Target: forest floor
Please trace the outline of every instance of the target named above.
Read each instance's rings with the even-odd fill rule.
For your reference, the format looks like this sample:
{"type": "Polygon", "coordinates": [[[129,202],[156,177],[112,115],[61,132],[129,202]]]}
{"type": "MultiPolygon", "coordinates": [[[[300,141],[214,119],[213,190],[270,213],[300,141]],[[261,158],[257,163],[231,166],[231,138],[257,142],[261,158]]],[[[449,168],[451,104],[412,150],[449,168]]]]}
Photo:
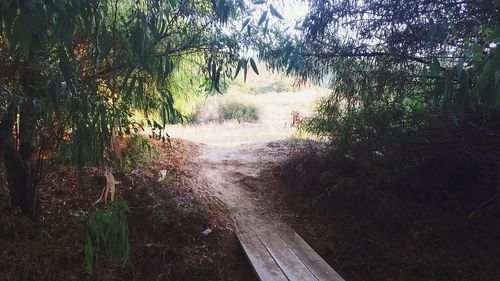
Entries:
{"type": "Polygon", "coordinates": [[[129,237],[131,248],[130,257],[125,267],[105,256],[100,249],[96,247],[94,271],[91,275],[86,270],[84,247],[89,231],[87,223],[94,209],[107,207],[103,201],[95,205],[106,182],[101,168],[84,168],[81,172],[63,165],[48,173],[40,185],[40,209],[37,217],[32,221],[9,207],[6,189],[0,189],[0,280],[12,281],[39,280],[182,280],[190,281],[203,280],[252,280],[252,271],[248,266],[238,244],[224,205],[216,198],[199,191],[186,174],[190,169],[186,159],[196,152],[196,147],[188,143],[173,139],[170,144],[153,140],[155,158],[151,161],[142,161],[113,172],[118,183],[116,196],[126,200],[130,208],[128,217],[129,237]],[[212,233],[208,235],[201,234],[205,229],[211,229],[212,233]]]}

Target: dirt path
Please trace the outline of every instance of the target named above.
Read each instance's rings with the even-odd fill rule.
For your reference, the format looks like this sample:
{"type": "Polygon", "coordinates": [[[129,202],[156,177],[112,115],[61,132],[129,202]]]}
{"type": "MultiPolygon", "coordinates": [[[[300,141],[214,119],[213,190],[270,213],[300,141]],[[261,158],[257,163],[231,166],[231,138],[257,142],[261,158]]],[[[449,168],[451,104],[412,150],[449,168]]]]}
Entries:
{"type": "Polygon", "coordinates": [[[289,142],[282,141],[240,145],[232,148],[227,148],[204,145],[197,160],[201,168],[200,173],[206,180],[211,189],[229,207],[233,219],[238,228],[253,230],[266,230],[271,226],[276,226],[281,224],[279,211],[270,209],[273,199],[279,191],[277,179],[274,177],[272,168],[279,164],[289,154],[290,148],[289,142]]]}
{"type": "Polygon", "coordinates": [[[290,127],[292,111],[299,111],[303,117],[311,114],[315,103],[324,93],[313,92],[284,93],[255,96],[251,96],[252,102],[261,109],[261,119],[259,123],[253,124],[240,124],[232,122],[220,124],[210,124],[190,126],[175,126],[169,129],[170,136],[193,141],[199,148],[199,154],[195,159],[191,159],[193,165],[199,168],[196,182],[206,187],[201,187],[207,192],[215,195],[228,206],[236,226],[242,230],[266,230],[270,227],[276,227],[281,224],[280,211],[272,209],[273,201],[280,191],[279,182],[273,169],[288,157],[295,142],[290,138],[296,129],[290,127]]]}

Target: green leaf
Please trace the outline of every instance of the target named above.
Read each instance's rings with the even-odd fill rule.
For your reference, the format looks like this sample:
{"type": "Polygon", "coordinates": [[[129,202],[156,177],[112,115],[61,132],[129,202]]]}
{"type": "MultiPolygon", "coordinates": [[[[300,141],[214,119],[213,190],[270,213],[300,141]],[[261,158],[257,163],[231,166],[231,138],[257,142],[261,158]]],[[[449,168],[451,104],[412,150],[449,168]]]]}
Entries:
{"type": "Polygon", "coordinates": [[[129,68],[131,69],[127,69],[124,76],[123,77],[123,78],[120,88],[122,91],[126,89],[127,83],[132,73],[133,69],[129,68]]]}
{"type": "Polygon", "coordinates": [[[88,238],[85,245],[85,256],[87,271],[92,274],[93,270],[93,263],[94,257],[93,259],[94,251],[92,242],[90,238],[88,238]]]}
{"type": "Polygon", "coordinates": [[[59,62],[59,67],[62,74],[66,82],[71,82],[73,78],[74,70],[72,65],[63,47],[59,47],[61,48],[58,48],[59,62]]]}
{"type": "Polygon", "coordinates": [[[425,66],[422,73],[421,82],[422,86],[424,91],[427,91],[428,74],[428,68],[426,67],[425,66]]]}
{"type": "Polygon", "coordinates": [[[251,67],[256,74],[259,75],[259,72],[256,64],[254,60],[253,59],[253,58],[248,59],[250,60],[250,63],[251,67]]]}
{"type": "Polygon", "coordinates": [[[494,72],[500,71],[500,48],[497,47],[492,57],[489,58],[485,64],[479,78],[479,83],[483,83],[490,78],[496,73],[494,72]]]}
{"type": "MultiPolygon", "coordinates": [[[[102,58],[106,58],[109,54],[110,51],[113,46],[113,40],[112,35],[106,32],[100,36],[99,45],[100,43],[100,55],[102,58]]],[[[72,40],[73,39],[69,40],[71,42],[72,40]]]]}
{"type": "Polygon", "coordinates": [[[172,8],[177,6],[178,2],[177,0],[168,0],[168,2],[170,6],[171,8],[172,6],[172,8]]]}
{"type": "Polygon", "coordinates": [[[20,47],[25,56],[29,55],[31,40],[31,31],[29,23],[29,20],[26,16],[22,15],[15,19],[12,29],[12,42],[11,42],[13,49],[20,47]]]}
{"type": "Polygon", "coordinates": [[[220,77],[221,69],[223,68],[219,67],[216,72],[215,78],[214,81],[214,85],[217,92],[221,93],[219,86],[220,84],[220,77]]]}
{"type": "Polygon", "coordinates": [[[463,57],[461,58],[460,58],[458,63],[456,67],[456,71],[457,79],[460,80],[462,73],[465,59],[463,57]]]}
{"type": "Polygon", "coordinates": [[[234,79],[236,79],[243,65],[245,60],[242,58],[241,58],[238,63],[236,70],[236,72],[234,76],[234,79]]]}
{"type": "Polygon", "coordinates": [[[271,3],[269,7],[270,8],[271,14],[275,17],[281,20],[284,20],[284,18],[271,3]]]}
{"type": "Polygon", "coordinates": [[[293,47],[292,43],[293,44],[291,40],[288,40],[284,48],[283,47],[284,53],[284,60],[287,61],[289,60],[291,53],[292,55],[293,47]]]}
{"type": "Polygon", "coordinates": [[[500,24],[498,25],[488,33],[487,40],[494,41],[499,40],[500,38],[500,24]]]}
{"type": "Polygon", "coordinates": [[[250,18],[248,18],[243,22],[241,30],[242,32],[249,23],[250,21],[250,18]]]}
{"type": "Polygon", "coordinates": [[[143,97],[144,87],[144,77],[140,77],[139,79],[139,83],[137,92],[137,96],[138,98],[142,98],[143,97]]]}
{"type": "Polygon", "coordinates": [[[135,74],[132,78],[130,83],[126,91],[127,96],[128,95],[132,95],[133,90],[134,90],[137,78],[137,77],[135,74]]]}
{"type": "Polygon", "coordinates": [[[292,55],[286,72],[288,76],[291,72],[292,72],[292,69],[293,71],[295,67],[296,69],[297,60],[298,60],[296,55],[293,55],[293,57],[292,55]]]}
{"type": "Polygon", "coordinates": [[[129,243],[128,238],[125,232],[128,228],[129,227],[124,225],[124,238],[123,238],[125,242],[124,249],[124,251],[122,255],[122,268],[124,268],[129,258],[130,254],[130,247],[129,243]]]}
{"type": "Polygon", "coordinates": [[[452,91],[451,93],[452,87],[452,79],[453,73],[451,70],[446,72],[444,86],[445,87],[444,90],[442,98],[442,105],[444,109],[451,109],[452,97],[452,91]]]}
{"type": "Polygon", "coordinates": [[[230,7],[231,6],[225,5],[223,8],[222,15],[222,19],[224,23],[226,23],[229,17],[230,7]]]}
{"type": "Polygon", "coordinates": [[[246,82],[247,79],[248,65],[247,61],[245,61],[244,68],[244,81],[246,82]]]}
{"type": "Polygon", "coordinates": [[[18,8],[17,1],[10,1],[9,5],[5,8],[6,2],[2,1],[2,9],[1,13],[3,17],[2,19],[4,24],[5,24],[5,29],[8,36],[12,36],[12,27],[14,20],[15,20],[18,8]]]}
{"type": "Polygon", "coordinates": [[[269,12],[265,11],[264,11],[261,16],[258,22],[258,26],[259,26],[265,21],[267,17],[267,13],[269,12]]]}

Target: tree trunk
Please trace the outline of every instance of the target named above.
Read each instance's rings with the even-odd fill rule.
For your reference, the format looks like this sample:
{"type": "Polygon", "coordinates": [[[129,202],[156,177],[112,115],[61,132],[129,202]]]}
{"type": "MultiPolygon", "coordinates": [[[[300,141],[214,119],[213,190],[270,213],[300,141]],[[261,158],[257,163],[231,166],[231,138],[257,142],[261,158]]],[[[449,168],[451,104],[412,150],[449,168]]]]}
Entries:
{"type": "Polygon", "coordinates": [[[2,139],[0,143],[3,147],[3,153],[6,170],[12,208],[19,207],[23,213],[30,216],[34,216],[38,198],[36,193],[37,169],[35,153],[36,129],[36,125],[38,118],[38,114],[33,102],[37,94],[37,89],[36,87],[39,75],[38,70],[29,66],[22,71],[20,82],[22,86],[25,100],[22,102],[19,114],[19,133],[17,137],[19,141],[19,147],[16,147],[16,143],[12,132],[16,114],[15,106],[10,106],[0,125],[1,130],[0,135],[2,139]]]}
{"type": "Polygon", "coordinates": [[[14,125],[16,113],[15,114],[16,109],[15,104],[14,102],[11,102],[7,108],[6,112],[5,112],[0,121],[0,155],[2,155],[5,146],[9,139],[10,138],[12,137],[12,133],[14,125]]]}

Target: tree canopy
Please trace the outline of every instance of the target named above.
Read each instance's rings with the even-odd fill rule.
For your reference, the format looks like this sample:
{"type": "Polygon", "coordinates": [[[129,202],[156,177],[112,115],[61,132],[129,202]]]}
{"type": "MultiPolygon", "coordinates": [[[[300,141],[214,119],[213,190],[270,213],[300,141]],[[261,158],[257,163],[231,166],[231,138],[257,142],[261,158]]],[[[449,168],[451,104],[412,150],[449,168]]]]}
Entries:
{"type": "Polygon", "coordinates": [[[11,188],[11,198],[14,206],[21,206],[25,213],[33,213],[36,184],[40,180],[44,161],[49,154],[69,159],[78,166],[102,162],[112,134],[128,133],[145,126],[136,122],[133,117],[136,112],[142,112],[147,116],[154,114],[160,116],[160,122],[147,117],[149,127],[161,131],[168,122],[181,118],[174,106],[173,91],[175,87],[172,75],[187,64],[199,70],[206,79],[206,87],[218,90],[221,82],[227,77],[233,77],[232,69],[239,58],[240,45],[235,34],[223,31],[228,22],[244,12],[245,4],[241,1],[185,1],[169,0],[121,1],[115,0],[77,1],[27,1],[1,0],[0,5],[0,61],[2,65],[0,72],[0,116],[0,147],[3,151],[11,188]]]}
{"type": "MultiPolygon", "coordinates": [[[[139,111],[146,116],[148,126],[163,135],[165,124],[183,118],[174,106],[175,92],[182,88],[176,81],[176,75],[188,76],[196,69],[202,76],[202,86],[208,90],[220,91],[220,85],[242,72],[245,77],[249,68],[258,73],[255,59],[240,56],[253,48],[268,66],[299,78],[316,82],[328,79],[333,92],[332,97],[320,105],[318,117],[311,121],[310,130],[342,143],[348,151],[354,146],[369,147],[368,151],[387,149],[381,139],[399,138],[403,135],[412,135],[430,124],[429,120],[446,119],[447,125],[475,127],[483,134],[495,123],[500,103],[499,1],[433,1],[429,0],[389,1],[311,0],[309,12],[304,21],[291,29],[272,24],[287,18],[269,1],[250,1],[146,0],[133,2],[113,0],[76,1],[27,1],[1,0],[0,5],[0,61],[3,66],[0,72],[0,143],[13,190],[25,190],[11,198],[14,205],[23,205],[15,202],[33,198],[30,207],[35,205],[36,184],[43,173],[43,161],[52,160],[58,156],[80,166],[104,162],[113,134],[129,133],[144,127],[134,117],[139,111]],[[350,117],[360,123],[354,127],[349,123],[350,117]]],[[[31,208],[25,207],[24,212],[31,213],[31,208]]]]}
{"type": "MultiPolygon", "coordinates": [[[[340,141],[347,149],[357,144],[369,151],[385,149],[388,139],[401,141],[403,136],[414,135],[433,122],[434,126],[438,123],[451,129],[465,126],[470,130],[478,130],[473,136],[486,135],[497,119],[500,99],[500,51],[498,47],[500,36],[500,3],[496,1],[430,1],[426,0],[406,1],[356,1],[342,0],[314,1],[310,2],[311,9],[303,23],[296,27],[296,34],[283,34],[275,29],[274,36],[259,40],[259,54],[272,68],[281,70],[305,80],[320,81],[327,78],[333,91],[332,97],[321,105],[317,118],[309,125],[311,130],[321,135],[329,136],[338,146],[340,141]],[[348,122],[350,117],[360,121],[356,126],[348,122]],[[446,118],[446,125],[440,122],[446,118]]],[[[427,143],[440,142],[447,138],[443,134],[450,130],[441,130],[439,136],[424,138],[427,143]]],[[[424,137],[409,141],[422,143],[424,137]]],[[[458,139],[454,135],[452,143],[458,139]]]]}

